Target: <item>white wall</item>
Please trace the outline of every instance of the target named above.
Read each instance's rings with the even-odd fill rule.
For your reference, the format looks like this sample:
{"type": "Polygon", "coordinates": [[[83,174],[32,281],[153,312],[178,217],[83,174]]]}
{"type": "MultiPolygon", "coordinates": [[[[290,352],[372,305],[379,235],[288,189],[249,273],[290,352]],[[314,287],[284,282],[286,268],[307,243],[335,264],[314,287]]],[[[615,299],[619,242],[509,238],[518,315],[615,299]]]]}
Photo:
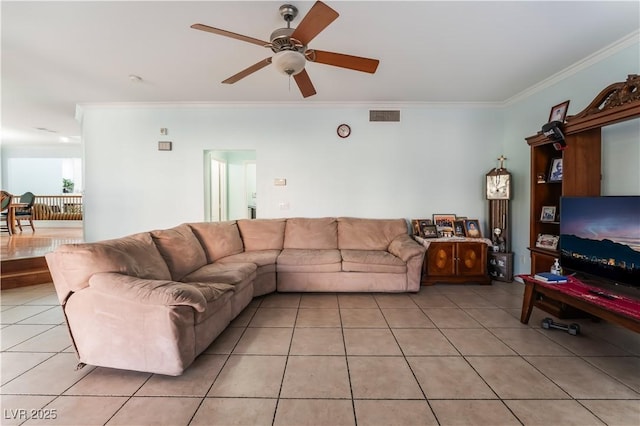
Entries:
{"type": "Polygon", "coordinates": [[[602,135],[602,155],[603,169],[601,190],[603,195],[640,195],[640,118],[603,128],[602,135]]]}
{"type": "MultiPolygon", "coordinates": [[[[29,191],[37,195],[54,195],[62,193],[62,177],[72,177],[63,172],[63,162],[70,163],[72,158],[80,161],[83,155],[81,144],[61,144],[48,146],[28,145],[3,145],[1,151],[2,176],[1,185],[3,189],[14,194],[20,194],[29,191]]],[[[76,171],[76,192],[82,189],[82,176],[76,171]]]]}
{"type": "Polygon", "coordinates": [[[399,217],[408,218],[429,217],[434,213],[455,213],[484,221],[486,205],[483,195],[484,174],[496,164],[495,158],[500,155],[501,129],[500,113],[496,108],[406,106],[401,109],[401,123],[369,123],[368,117],[369,106],[324,105],[320,107],[302,103],[288,106],[259,106],[131,107],[85,106],[83,113],[83,140],[85,144],[85,239],[92,241],[157,228],[171,227],[183,222],[204,220],[203,156],[205,150],[257,150],[257,200],[259,217],[324,216],[399,217]],[[174,150],[170,152],[157,152],[160,127],[168,127],[174,150]],[[352,126],[352,136],[344,141],[337,136],[336,127],[344,121],[352,126]],[[273,186],[273,178],[287,178],[287,187],[273,186]],[[281,203],[289,204],[289,210],[280,210],[281,203]]]}

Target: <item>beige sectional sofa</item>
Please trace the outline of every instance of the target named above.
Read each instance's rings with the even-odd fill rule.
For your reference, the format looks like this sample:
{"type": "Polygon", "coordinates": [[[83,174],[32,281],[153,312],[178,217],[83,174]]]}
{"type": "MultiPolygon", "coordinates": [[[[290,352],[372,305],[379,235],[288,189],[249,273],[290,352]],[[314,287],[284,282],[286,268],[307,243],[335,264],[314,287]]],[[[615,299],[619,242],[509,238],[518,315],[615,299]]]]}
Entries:
{"type": "Polygon", "coordinates": [[[152,231],[101,242],[63,245],[46,256],[58,297],[63,308],[70,334],[80,362],[93,365],[173,375],[180,375],[255,297],[273,292],[418,292],[425,249],[410,237],[405,219],[365,219],[340,217],[239,220],[219,223],[191,223],[164,230],[152,231]]]}

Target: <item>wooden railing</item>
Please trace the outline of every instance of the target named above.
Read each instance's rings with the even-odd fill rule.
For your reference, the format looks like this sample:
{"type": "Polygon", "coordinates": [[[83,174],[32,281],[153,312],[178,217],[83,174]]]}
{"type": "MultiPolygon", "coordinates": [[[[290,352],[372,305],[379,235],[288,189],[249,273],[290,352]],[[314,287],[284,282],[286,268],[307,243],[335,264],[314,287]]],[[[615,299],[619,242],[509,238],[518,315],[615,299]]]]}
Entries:
{"type": "Polygon", "coordinates": [[[70,194],[68,195],[36,195],[33,210],[33,220],[83,220],[83,196],[79,194],[70,194]]]}

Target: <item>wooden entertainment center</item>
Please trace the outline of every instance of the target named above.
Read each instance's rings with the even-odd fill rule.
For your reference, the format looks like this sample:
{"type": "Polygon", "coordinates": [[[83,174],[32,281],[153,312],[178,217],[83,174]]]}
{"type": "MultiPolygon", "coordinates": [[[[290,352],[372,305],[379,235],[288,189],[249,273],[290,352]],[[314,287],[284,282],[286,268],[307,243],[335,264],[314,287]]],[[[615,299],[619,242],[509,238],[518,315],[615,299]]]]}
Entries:
{"type": "MultiPolygon", "coordinates": [[[[530,236],[529,247],[531,258],[531,274],[549,270],[555,259],[560,257],[560,250],[537,247],[536,242],[541,234],[560,236],[560,224],[558,219],[541,221],[542,206],[560,206],[560,196],[599,196],[601,192],[601,129],[606,126],[640,117],[640,75],[629,75],[625,82],[614,83],[602,90],[586,108],[578,114],[568,117],[561,129],[565,137],[566,150],[555,150],[553,141],[541,132],[526,138],[527,144],[531,147],[530,194],[530,236]],[[548,176],[553,159],[562,158],[563,175],[561,182],[550,182],[546,179],[539,179],[540,176],[548,176]]],[[[572,315],[565,303],[546,297],[536,300],[536,306],[561,318],[572,315]]]]}

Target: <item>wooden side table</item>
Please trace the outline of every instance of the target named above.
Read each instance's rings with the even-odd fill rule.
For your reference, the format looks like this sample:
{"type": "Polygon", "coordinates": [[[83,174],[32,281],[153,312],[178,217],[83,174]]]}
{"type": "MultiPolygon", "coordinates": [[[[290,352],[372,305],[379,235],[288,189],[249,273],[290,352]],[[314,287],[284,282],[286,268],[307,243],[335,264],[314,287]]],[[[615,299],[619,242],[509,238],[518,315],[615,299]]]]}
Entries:
{"type": "Polygon", "coordinates": [[[573,277],[569,277],[568,282],[563,284],[551,284],[538,281],[530,275],[518,275],[525,282],[525,289],[520,321],[524,324],[528,324],[536,299],[540,295],[547,296],[566,304],[603,319],[620,325],[636,332],[640,332],[640,300],[629,298],[601,288],[584,284],[579,280],[573,277]]]}

